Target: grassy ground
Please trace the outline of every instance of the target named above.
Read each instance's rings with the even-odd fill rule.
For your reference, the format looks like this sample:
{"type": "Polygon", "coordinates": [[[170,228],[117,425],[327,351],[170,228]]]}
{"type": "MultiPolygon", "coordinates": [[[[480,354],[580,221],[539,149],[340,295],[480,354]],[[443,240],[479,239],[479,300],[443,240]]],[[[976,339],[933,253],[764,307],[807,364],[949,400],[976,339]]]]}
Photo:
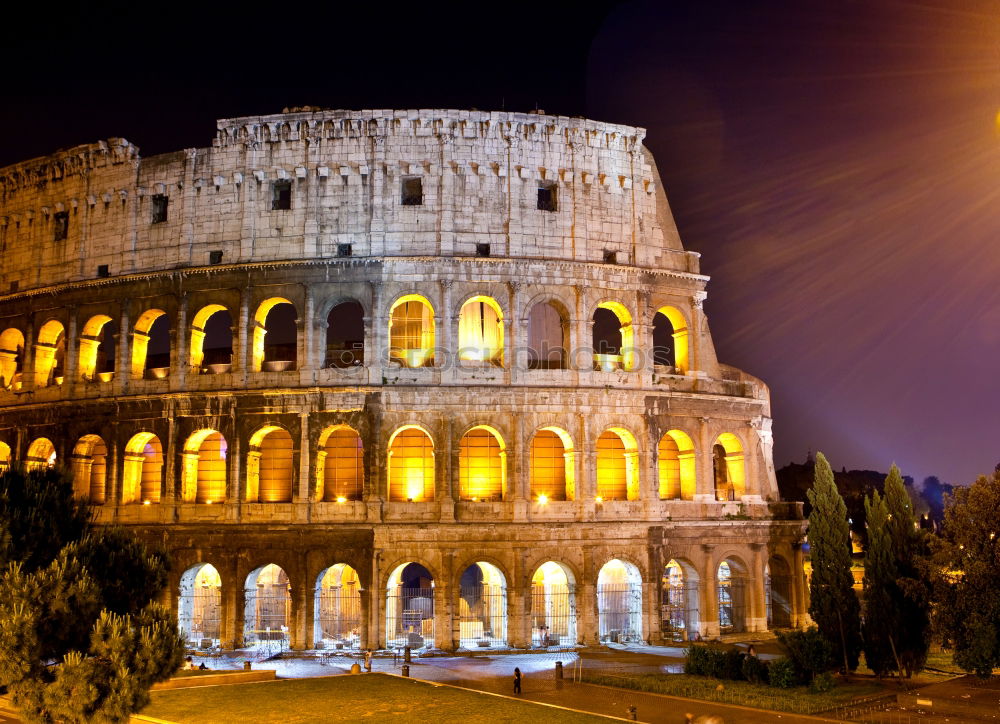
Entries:
{"type": "Polygon", "coordinates": [[[773,710],[807,714],[819,712],[884,692],[884,688],[876,683],[856,683],[842,684],[825,693],[811,693],[804,687],[781,689],[738,681],[724,681],[705,677],[677,674],[592,675],[584,674],[584,682],[632,689],[670,695],[773,710]]]}
{"type": "Polygon", "coordinates": [[[163,691],[152,692],[152,702],[141,714],[174,722],[200,724],[242,722],[279,722],[286,724],[338,721],[381,722],[420,721],[463,724],[516,723],[539,721],[556,724],[581,724],[600,721],[597,717],[446,687],[439,687],[423,682],[376,674],[364,674],[163,691]]]}

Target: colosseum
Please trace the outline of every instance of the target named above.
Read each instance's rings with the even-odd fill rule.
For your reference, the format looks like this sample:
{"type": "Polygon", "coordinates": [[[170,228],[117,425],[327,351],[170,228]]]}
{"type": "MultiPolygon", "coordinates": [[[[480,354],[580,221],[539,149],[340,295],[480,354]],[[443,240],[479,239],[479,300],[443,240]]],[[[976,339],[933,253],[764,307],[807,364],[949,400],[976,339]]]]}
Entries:
{"type": "Polygon", "coordinates": [[[169,601],[192,648],[286,647],[294,650],[410,647],[419,650],[531,648],[710,637],[801,626],[806,619],[801,506],[779,501],[773,465],[769,389],[759,380],[717,360],[703,306],[707,282],[696,253],[683,250],[643,129],[547,114],[442,110],[329,111],[306,107],[274,115],[219,120],[212,145],[145,158],[121,137],[84,145],[0,169],[0,466],[63,466],[100,523],[129,526],[173,555],[169,601]]]}

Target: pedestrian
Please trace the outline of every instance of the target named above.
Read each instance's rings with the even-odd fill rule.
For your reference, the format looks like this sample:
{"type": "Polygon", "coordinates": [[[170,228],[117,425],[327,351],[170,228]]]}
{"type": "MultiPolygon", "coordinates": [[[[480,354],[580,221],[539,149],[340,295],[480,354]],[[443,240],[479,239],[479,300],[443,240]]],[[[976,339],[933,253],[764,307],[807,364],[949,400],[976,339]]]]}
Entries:
{"type": "Polygon", "coordinates": [[[184,667],[183,665],[184,670],[193,670],[196,668],[193,662],[192,656],[187,656],[185,660],[184,667]]]}
{"type": "Polygon", "coordinates": [[[747,656],[750,657],[756,657],[756,653],[755,648],[752,643],[750,644],[747,650],[747,656]]]}
{"type": "Polygon", "coordinates": [[[365,651],[365,668],[367,672],[371,672],[372,668],[372,652],[370,649],[365,651]]]}
{"type": "Polygon", "coordinates": [[[522,676],[519,668],[515,666],[514,673],[514,694],[521,694],[521,688],[522,676]]]}

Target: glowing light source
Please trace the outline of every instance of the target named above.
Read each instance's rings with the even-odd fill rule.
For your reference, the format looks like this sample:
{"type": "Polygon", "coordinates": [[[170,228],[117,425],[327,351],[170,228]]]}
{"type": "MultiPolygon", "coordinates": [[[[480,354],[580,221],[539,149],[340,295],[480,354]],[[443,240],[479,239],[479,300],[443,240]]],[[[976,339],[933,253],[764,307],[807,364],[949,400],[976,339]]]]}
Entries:
{"type": "Polygon", "coordinates": [[[537,497],[537,501],[538,503],[543,505],[547,503],[548,501],[548,496],[544,494],[539,494],[537,497]]]}
{"type": "Polygon", "coordinates": [[[147,499],[143,501],[143,505],[145,505],[147,506],[151,504],[151,501],[147,499]]]}
{"type": "Polygon", "coordinates": [[[336,500],[337,503],[342,504],[347,502],[347,498],[343,496],[338,496],[336,500]]]}
{"type": "Polygon", "coordinates": [[[598,495],[595,499],[596,503],[602,503],[604,502],[604,498],[602,496],[598,495]]]}

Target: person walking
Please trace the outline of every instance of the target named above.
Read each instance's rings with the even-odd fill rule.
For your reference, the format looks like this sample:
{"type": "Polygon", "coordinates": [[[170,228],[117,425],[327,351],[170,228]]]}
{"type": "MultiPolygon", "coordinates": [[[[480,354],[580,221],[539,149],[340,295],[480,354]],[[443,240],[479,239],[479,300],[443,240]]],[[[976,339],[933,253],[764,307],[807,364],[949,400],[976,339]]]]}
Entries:
{"type": "Polygon", "coordinates": [[[521,694],[521,690],[522,676],[519,668],[515,666],[514,673],[514,694],[521,694]]]}

